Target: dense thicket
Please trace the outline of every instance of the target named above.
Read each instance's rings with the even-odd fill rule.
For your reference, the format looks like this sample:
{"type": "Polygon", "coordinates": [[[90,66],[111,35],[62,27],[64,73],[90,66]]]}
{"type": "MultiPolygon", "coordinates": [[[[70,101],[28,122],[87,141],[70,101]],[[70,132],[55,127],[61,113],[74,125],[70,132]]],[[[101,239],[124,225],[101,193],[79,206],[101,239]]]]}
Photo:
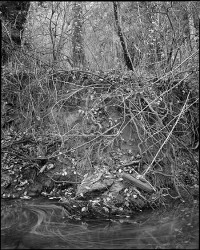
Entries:
{"type": "MultiPolygon", "coordinates": [[[[180,198],[184,192],[189,192],[186,188],[186,177],[190,179],[190,184],[194,186],[197,180],[198,163],[195,154],[199,146],[199,58],[198,54],[199,34],[199,1],[183,2],[44,2],[15,2],[5,1],[0,4],[2,27],[2,67],[2,139],[13,138],[10,143],[4,145],[5,155],[8,146],[12,148],[9,154],[16,155],[17,149],[21,160],[29,161],[39,166],[39,172],[43,172],[47,163],[60,162],[59,172],[66,167],[61,164],[68,164],[73,176],[73,183],[79,183],[86,172],[92,172],[107,164],[110,171],[116,171],[133,161],[137,166],[133,168],[140,177],[148,181],[151,187],[139,186],[145,190],[154,190],[160,199],[163,191],[174,197],[167,189],[173,188],[180,198]]],[[[53,189],[56,180],[52,177],[47,189],[53,189]]],[[[122,177],[130,182],[135,181],[125,172],[122,177]]]]}

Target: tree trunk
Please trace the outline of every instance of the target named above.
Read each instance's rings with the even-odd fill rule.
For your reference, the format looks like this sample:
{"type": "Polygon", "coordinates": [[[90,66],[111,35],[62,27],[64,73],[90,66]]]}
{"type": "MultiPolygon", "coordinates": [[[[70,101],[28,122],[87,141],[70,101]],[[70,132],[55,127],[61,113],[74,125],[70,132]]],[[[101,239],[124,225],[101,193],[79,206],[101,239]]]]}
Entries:
{"type": "Polygon", "coordinates": [[[196,40],[195,40],[197,33],[194,23],[194,21],[192,13],[192,8],[190,2],[188,2],[187,7],[188,22],[189,30],[189,36],[190,46],[191,50],[195,50],[196,51],[198,49],[197,46],[196,40]]]}
{"type": "Polygon", "coordinates": [[[72,39],[73,53],[73,59],[74,67],[78,67],[86,65],[85,64],[85,57],[83,41],[83,25],[82,6],[82,2],[74,2],[73,7],[73,12],[74,16],[73,23],[73,35],[72,39]]]}
{"type": "Polygon", "coordinates": [[[113,2],[114,12],[115,21],[117,29],[117,32],[120,39],[121,44],[123,51],[124,58],[126,65],[127,66],[129,70],[133,70],[134,69],[133,66],[131,59],[129,55],[125,40],[122,32],[121,27],[119,23],[118,9],[117,2],[113,2]]]}
{"type": "Polygon", "coordinates": [[[8,47],[12,44],[12,47],[16,45],[20,46],[21,44],[22,36],[23,38],[24,25],[26,21],[27,16],[30,5],[30,1],[21,1],[23,2],[17,1],[4,1],[0,2],[0,13],[1,11],[0,17],[3,24],[2,33],[2,63],[5,64],[9,58],[9,54],[11,54],[12,53],[8,51],[8,47]]]}

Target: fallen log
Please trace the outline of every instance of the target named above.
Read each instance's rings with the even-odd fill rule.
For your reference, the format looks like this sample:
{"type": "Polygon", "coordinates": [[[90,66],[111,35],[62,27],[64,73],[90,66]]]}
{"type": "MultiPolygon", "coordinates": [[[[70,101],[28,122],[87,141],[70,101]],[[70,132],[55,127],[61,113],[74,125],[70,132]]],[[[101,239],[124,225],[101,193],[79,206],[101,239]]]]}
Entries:
{"type": "Polygon", "coordinates": [[[147,181],[143,180],[145,181],[142,180],[142,181],[136,178],[131,175],[126,173],[122,173],[122,176],[121,176],[124,180],[129,182],[130,183],[134,186],[138,187],[145,191],[149,192],[153,192],[155,191],[154,187],[150,185],[147,181]]]}

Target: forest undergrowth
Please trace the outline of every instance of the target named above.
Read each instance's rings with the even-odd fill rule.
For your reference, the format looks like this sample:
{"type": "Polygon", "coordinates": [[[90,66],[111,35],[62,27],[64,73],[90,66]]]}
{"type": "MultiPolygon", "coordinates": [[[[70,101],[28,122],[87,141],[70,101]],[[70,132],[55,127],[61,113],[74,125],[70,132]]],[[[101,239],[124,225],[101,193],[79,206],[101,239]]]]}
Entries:
{"type": "Polygon", "coordinates": [[[175,69],[161,77],[157,77],[132,71],[126,71],[114,70],[106,72],[94,72],[86,70],[49,70],[40,68],[34,71],[12,69],[3,66],[2,77],[2,97],[1,106],[2,118],[1,122],[2,166],[1,197],[6,198],[28,198],[39,195],[60,198],[63,202],[73,198],[73,202],[83,201],[84,205],[80,207],[80,211],[87,212],[95,208],[95,212],[100,214],[109,213],[128,212],[148,206],[153,207],[167,204],[168,200],[181,199],[193,199],[198,196],[198,188],[199,164],[198,160],[199,138],[199,119],[198,76],[196,71],[181,72],[175,69]],[[90,202],[85,205],[86,200],[90,202]]]}

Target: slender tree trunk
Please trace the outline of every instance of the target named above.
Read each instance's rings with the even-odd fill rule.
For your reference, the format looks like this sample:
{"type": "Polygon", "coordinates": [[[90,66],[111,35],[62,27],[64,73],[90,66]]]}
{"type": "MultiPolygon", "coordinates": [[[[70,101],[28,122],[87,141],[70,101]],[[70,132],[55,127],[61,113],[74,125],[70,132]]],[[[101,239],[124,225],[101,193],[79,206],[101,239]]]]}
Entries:
{"type": "Polygon", "coordinates": [[[124,37],[122,31],[119,21],[118,8],[117,2],[113,2],[114,13],[115,21],[117,29],[117,32],[120,39],[121,44],[123,51],[124,58],[126,65],[127,66],[129,70],[133,70],[134,68],[130,57],[128,51],[124,37]]]}
{"type": "Polygon", "coordinates": [[[187,12],[188,18],[189,34],[189,38],[191,50],[197,50],[197,44],[195,40],[196,35],[197,33],[194,23],[194,21],[192,13],[192,9],[190,5],[190,1],[187,5],[187,12]]]}
{"type": "Polygon", "coordinates": [[[82,2],[74,2],[73,9],[74,18],[73,21],[73,35],[72,39],[73,53],[73,62],[75,67],[85,66],[85,57],[83,41],[83,25],[82,6],[82,2]]]}

